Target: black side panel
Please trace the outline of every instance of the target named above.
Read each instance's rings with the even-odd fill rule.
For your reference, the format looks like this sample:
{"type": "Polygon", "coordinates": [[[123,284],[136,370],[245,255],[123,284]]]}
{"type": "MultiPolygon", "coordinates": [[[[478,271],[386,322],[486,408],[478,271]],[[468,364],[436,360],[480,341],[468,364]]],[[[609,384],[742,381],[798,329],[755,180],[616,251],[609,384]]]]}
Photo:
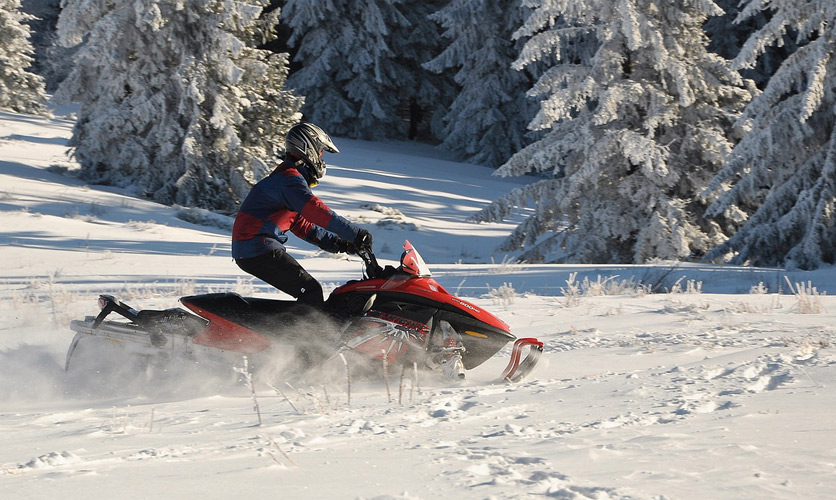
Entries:
{"type": "Polygon", "coordinates": [[[240,325],[259,333],[289,343],[304,343],[315,337],[329,336],[335,328],[327,316],[313,307],[290,300],[281,300],[247,297],[242,297],[235,293],[227,292],[184,297],[179,300],[185,304],[192,304],[221,318],[240,325]]]}
{"type": "Polygon", "coordinates": [[[277,316],[290,310],[292,306],[296,306],[296,301],[284,301],[265,299],[244,298],[235,293],[228,292],[224,293],[207,294],[185,297],[179,300],[185,304],[191,304],[219,317],[259,332],[268,328],[277,316]]]}
{"type": "Polygon", "coordinates": [[[181,308],[172,308],[164,310],[142,310],[137,313],[136,323],[141,327],[151,333],[173,333],[186,335],[190,336],[198,333],[204,329],[208,323],[208,321],[189,312],[181,308]]]}
{"type": "Polygon", "coordinates": [[[430,326],[433,316],[437,313],[438,309],[426,306],[394,301],[376,300],[373,306],[373,310],[389,313],[407,319],[430,326]]]}
{"type": "Polygon", "coordinates": [[[376,292],[367,292],[355,292],[331,293],[325,304],[326,310],[332,315],[336,317],[345,319],[362,314],[365,305],[367,301],[376,292]]]}

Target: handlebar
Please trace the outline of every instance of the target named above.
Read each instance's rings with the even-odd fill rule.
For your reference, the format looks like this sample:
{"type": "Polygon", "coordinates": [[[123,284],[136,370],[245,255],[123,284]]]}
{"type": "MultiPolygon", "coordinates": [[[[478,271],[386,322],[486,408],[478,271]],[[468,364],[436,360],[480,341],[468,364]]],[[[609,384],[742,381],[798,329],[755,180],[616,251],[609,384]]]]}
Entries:
{"type": "Polygon", "coordinates": [[[368,278],[375,278],[379,276],[383,273],[384,269],[380,266],[372,249],[368,248],[357,251],[357,255],[363,260],[368,278]]]}

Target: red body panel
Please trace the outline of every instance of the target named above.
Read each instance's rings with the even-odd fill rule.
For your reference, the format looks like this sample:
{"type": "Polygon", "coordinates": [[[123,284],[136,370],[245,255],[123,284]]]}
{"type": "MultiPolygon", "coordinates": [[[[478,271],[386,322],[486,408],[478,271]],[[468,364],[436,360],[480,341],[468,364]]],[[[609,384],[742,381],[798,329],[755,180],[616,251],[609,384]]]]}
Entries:
{"type": "Polygon", "coordinates": [[[370,279],[344,285],[334,290],[335,294],[354,292],[389,292],[402,293],[422,297],[443,304],[449,305],[460,311],[502,331],[510,333],[510,327],[504,322],[492,314],[478,307],[447,292],[441,285],[432,278],[406,276],[393,279],[370,279]]]}
{"type": "Polygon", "coordinates": [[[192,340],[193,343],[215,348],[239,352],[246,354],[254,354],[268,349],[271,345],[269,340],[264,336],[250,329],[221,317],[186,301],[181,301],[185,306],[209,322],[205,330],[195,335],[192,340]]]}

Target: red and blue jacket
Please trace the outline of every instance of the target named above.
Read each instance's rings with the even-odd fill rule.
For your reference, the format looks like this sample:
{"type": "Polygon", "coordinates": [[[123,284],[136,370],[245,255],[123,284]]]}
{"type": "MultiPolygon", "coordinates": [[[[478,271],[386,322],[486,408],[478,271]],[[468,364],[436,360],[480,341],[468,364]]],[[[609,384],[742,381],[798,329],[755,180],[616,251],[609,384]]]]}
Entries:
{"type": "Polygon", "coordinates": [[[306,180],[291,161],[285,160],[267,177],[256,183],[242,204],[235,218],[232,233],[232,257],[236,259],[256,257],[278,249],[285,249],[284,244],[288,241],[287,231],[329,252],[336,253],[338,239],[353,241],[360,229],[337,214],[313,194],[306,180]]]}

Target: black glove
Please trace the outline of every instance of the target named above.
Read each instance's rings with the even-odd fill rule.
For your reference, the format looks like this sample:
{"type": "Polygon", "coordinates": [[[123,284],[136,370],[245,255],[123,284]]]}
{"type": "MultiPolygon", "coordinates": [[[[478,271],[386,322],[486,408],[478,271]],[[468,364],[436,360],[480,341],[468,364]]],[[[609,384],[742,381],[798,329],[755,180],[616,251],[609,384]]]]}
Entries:
{"type": "Polygon", "coordinates": [[[372,250],[372,236],[370,232],[366,230],[361,228],[358,232],[354,240],[353,244],[357,252],[365,252],[370,253],[372,250]]]}
{"type": "Polygon", "coordinates": [[[347,240],[342,239],[338,239],[336,242],[337,253],[348,253],[355,254],[357,253],[355,244],[347,240]]]}

